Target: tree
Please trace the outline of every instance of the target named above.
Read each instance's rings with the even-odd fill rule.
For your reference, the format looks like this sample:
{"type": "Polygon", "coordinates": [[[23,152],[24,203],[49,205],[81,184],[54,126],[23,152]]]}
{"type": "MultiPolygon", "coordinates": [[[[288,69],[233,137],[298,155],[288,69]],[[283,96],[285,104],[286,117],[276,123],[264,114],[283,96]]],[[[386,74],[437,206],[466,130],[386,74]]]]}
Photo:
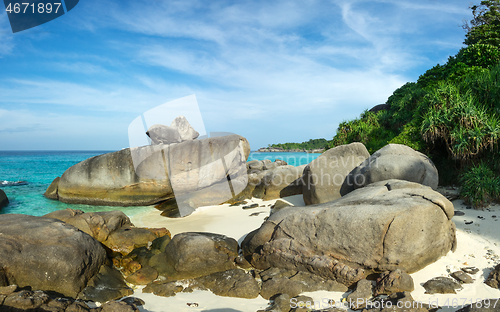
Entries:
{"type": "Polygon", "coordinates": [[[474,5],[470,7],[472,9],[473,19],[469,22],[464,23],[463,27],[467,32],[464,44],[471,45],[479,43],[482,44],[489,44],[500,48],[500,0],[484,0],[478,5],[474,5]]]}

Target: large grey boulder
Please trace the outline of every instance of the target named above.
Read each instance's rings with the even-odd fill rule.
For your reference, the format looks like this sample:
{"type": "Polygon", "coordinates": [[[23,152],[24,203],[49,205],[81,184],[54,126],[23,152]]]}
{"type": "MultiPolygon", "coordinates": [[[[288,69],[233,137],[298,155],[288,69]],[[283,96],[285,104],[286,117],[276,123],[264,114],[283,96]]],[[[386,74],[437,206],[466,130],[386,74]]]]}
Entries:
{"type": "Polygon", "coordinates": [[[159,124],[155,124],[149,128],[146,134],[150,137],[153,144],[169,144],[178,143],[182,142],[181,136],[178,129],[164,125],[159,124]]]}
{"type": "Polygon", "coordinates": [[[399,179],[422,184],[430,187],[436,191],[439,180],[438,172],[432,161],[425,155],[405,145],[395,144],[389,144],[377,151],[351,172],[346,178],[340,194],[345,195],[353,189],[360,188],[369,184],[390,179],[399,179]]]}
{"type": "Polygon", "coordinates": [[[45,197],[50,199],[54,199],[57,200],[58,198],[57,189],[58,191],[58,185],[60,178],[61,177],[56,177],[53,181],[49,186],[44,194],[45,197]]]}
{"type": "Polygon", "coordinates": [[[149,261],[149,266],[153,267],[162,276],[171,281],[200,277],[215,273],[237,268],[235,260],[238,256],[238,244],[236,240],[219,234],[205,233],[188,232],[175,235],[165,248],[165,251],[152,257],[149,261]]]}
{"type": "Polygon", "coordinates": [[[199,133],[192,127],[184,116],[177,116],[173,121],[170,126],[172,128],[177,129],[179,134],[182,141],[187,141],[194,140],[199,137],[199,133]]]}
{"type": "Polygon", "coordinates": [[[312,272],[321,276],[334,279],[347,285],[351,285],[372,272],[392,271],[398,269],[411,273],[419,270],[443,256],[456,247],[455,225],[451,220],[454,213],[453,205],[444,197],[430,188],[420,184],[397,180],[390,180],[375,183],[354,191],[336,201],[305,207],[297,207],[285,208],[273,214],[266,220],[258,231],[249,235],[242,244],[244,255],[259,269],[277,267],[312,272]]]}
{"type": "Polygon", "coordinates": [[[296,167],[289,165],[285,166],[280,166],[273,170],[268,170],[269,172],[264,175],[259,186],[256,187],[256,189],[262,188],[263,193],[261,198],[264,200],[276,199],[294,195],[302,194],[302,188],[303,180],[302,178],[304,169],[306,165],[296,167]]]}
{"type": "MultiPolygon", "coordinates": [[[[75,203],[95,205],[136,206],[143,205],[149,205],[197,191],[217,183],[227,181],[227,176],[234,178],[246,173],[245,162],[250,152],[249,142],[244,138],[237,135],[226,136],[190,141],[169,145],[164,144],[124,149],[116,152],[96,156],[79,163],[66,170],[59,180],[57,192],[59,200],[66,203],[75,203]]],[[[222,193],[215,204],[221,203],[232,197],[228,186],[227,192],[222,193]]],[[[242,190],[233,190],[237,192],[242,190]]]]}
{"type": "Polygon", "coordinates": [[[25,215],[7,214],[0,216],[0,265],[3,269],[10,285],[15,284],[21,287],[31,286],[35,290],[48,290],[57,292],[66,296],[75,298],[93,276],[97,274],[101,266],[106,260],[106,253],[102,245],[87,234],[80,231],[76,228],[59,220],[25,215]]]}
{"type": "Polygon", "coordinates": [[[9,203],[9,201],[4,191],[0,189],[0,210],[4,207],[9,203]]]}
{"type": "MultiPolygon", "coordinates": [[[[341,197],[341,188],[347,175],[370,156],[369,152],[362,143],[357,142],[346,145],[343,145],[330,149],[323,153],[317,158],[307,165],[304,170],[303,198],[306,205],[316,204],[328,202],[337,199],[341,197]]],[[[353,190],[352,186],[347,190],[347,184],[344,188],[344,194],[353,190]]]]}

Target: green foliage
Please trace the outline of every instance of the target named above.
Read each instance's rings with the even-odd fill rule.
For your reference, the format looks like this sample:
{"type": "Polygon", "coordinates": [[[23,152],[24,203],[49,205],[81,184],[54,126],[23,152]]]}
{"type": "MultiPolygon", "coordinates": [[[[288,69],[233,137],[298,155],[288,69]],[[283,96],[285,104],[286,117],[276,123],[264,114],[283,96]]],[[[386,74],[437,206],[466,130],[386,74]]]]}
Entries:
{"type": "Polygon", "coordinates": [[[461,188],[460,195],[466,202],[477,208],[486,206],[490,204],[492,200],[498,200],[500,193],[500,177],[484,163],[480,163],[472,167],[461,175],[460,181],[462,186],[461,188]]]}
{"type": "Polygon", "coordinates": [[[458,81],[462,80],[464,76],[482,72],[487,68],[494,66],[500,62],[500,51],[498,47],[493,45],[477,43],[461,49],[456,56],[450,56],[447,63],[444,65],[437,65],[419,77],[418,84],[422,87],[435,87],[441,81],[449,80],[454,81],[458,81]]]}
{"type": "Polygon", "coordinates": [[[470,45],[480,43],[488,44],[496,46],[500,46],[500,0],[487,0],[485,1],[481,1],[480,5],[476,5],[469,7],[472,9],[473,19],[469,22],[462,27],[467,30],[466,38],[463,44],[470,45]]]}
{"type": "Polygon", "coordinates": [[[306,142],[298,143],[280,143],[276,144],[268,145],[268,147],[281,148],[285,150],[294,150],[292,149],[309,150],[327,148],[328,148],[330,142],[323,138],[319,139],[312,139],[306,142]]]}
{"type": "Polygon", "coordinates": [[[401,144],[406,145],[420,152],[425,153],[427,149],[427,145],[422,138],[419,127],[413,124],[408,124],[403,127],[402,132],[387,143],[394,144],[401,144]]]}
{"type": "Polygon", "coordinates": [[[381,121],[386,116],[386,112],[382,111],[375,113],[369,112],[365,110],[361,115],[360,118],[354,120],[341,122],[338,128],[336,136],[332,139],[332,145],[335,146],[352,143],[353,142],[362,142],[366,147],[370,153],[372,153],[386,145],[396,134],[392,130],[382,126],[381,121]]]}

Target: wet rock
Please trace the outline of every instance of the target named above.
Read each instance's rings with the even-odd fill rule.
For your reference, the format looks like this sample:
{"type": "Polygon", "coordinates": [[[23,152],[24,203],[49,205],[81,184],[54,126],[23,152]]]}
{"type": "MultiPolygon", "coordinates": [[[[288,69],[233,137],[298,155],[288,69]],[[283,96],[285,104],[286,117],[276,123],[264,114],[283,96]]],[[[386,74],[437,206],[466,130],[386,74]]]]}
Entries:
{"type": "Polygon", "coordinates": [[[423,286],[426,290],[425,294],[456,294],[456,290],[461,290],[462,286],[454,280],[450,278],[446,277],[436,277],[426,282],[423,286]]]}
{"type": "Polygon", "coordinates": [[[404,271],[398,269],[394,271],[387,271],[381,274],[381,275],[377,280],[377,284],[375,288],[375,297],[382,294],[389,295],[393,293],[406,291],[411,292],[414,290],[414,283],[412,277],[404,271]]]}
{"type": "Polygon", "coordinates": [[[252,204],[246,206],[243,206],[242,209],[250,209],[259,207],[260,206],[256,203],[252,204]]]}

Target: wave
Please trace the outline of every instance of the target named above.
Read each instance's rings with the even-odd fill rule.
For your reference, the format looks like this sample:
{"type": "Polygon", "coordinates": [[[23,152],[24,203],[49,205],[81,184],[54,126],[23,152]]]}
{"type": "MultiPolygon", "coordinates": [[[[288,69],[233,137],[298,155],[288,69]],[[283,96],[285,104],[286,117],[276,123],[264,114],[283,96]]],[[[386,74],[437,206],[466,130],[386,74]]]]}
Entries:
{"type": "Polygon", "coordinates": [[[5,181],[0,181],[0,186],[15,186],[26,185],[29,183],[26,181],[9,181],[3,180],[5,181]]]}

